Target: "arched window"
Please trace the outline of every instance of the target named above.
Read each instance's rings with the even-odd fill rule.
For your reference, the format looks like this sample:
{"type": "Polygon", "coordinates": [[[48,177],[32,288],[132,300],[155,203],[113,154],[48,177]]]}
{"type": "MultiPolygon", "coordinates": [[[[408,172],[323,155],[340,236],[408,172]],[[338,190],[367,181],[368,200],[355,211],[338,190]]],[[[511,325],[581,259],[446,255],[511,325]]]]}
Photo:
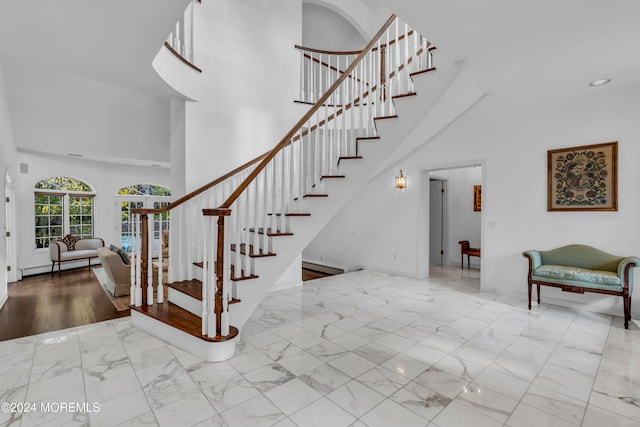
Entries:
{"type": "Polygon", "coordinates": [[[46,248],[51,240],[61,239],[65,234],[70,234],[80,238],[92,238],[94,231],[94,200],[95,192],[89,184],[75,178],[59,176],[61,177],[51,177],[37,182],[34,188],[35,214],[35,248],[46,248]]]}
{"type": "MultiPolygon", "coordinates": [[[[130,251],[130,210],[138,208],[161,209],[170,203],[171,199],[171,190],[163,186],[152,184],[137,184],[121,188],[117,193],[117,197],[120,207],[118,226],[118,230],[121,237],[121,247],[127,251],[130,251]]],[[[169,212],[166,212],[161,215],[160,222],[157,222],[157,216],[154,221],[154,254],[159,250],[161,231],[169,229],[169,212]]]]}

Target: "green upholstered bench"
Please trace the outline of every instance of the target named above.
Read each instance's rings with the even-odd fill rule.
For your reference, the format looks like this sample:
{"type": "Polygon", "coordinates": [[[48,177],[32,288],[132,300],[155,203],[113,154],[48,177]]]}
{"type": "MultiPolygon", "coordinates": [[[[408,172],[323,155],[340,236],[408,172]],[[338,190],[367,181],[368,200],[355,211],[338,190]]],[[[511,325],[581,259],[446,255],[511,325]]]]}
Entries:
{"type": "Polygon", "coordinates": [[[581,293],[588,292],[622,296],[624,309],[624,324],[626,329],[631,318],[631,299],[633,287],[632,274],[632,268],[640,265],[640,259],[636,257],[619,257],[586,245],[573,244],[547,251],[528,250],[522,254],[529,260],[528,283],[528,295],[529,301],[528,308],[531,310],[532,285],[537,284],[537,301],[540,305],[540,286],[543,285],[561,288],[565,292],[581,293]]]}

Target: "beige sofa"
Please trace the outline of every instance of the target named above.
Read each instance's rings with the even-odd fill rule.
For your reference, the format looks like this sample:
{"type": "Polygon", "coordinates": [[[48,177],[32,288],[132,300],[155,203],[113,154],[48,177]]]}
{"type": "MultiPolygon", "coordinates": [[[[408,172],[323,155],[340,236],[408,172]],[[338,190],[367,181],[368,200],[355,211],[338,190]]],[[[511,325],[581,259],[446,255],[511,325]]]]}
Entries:
{"type": "MultiPolygon", "coordinates": [[[[97,249],[97,254],[107,277],[106,287],[114,297],[121,296],[130,295],[131,277],[131,265],[125,263],[120,255],[109,248],[105,247],[97,249]]],[[[154,262],[153,267],[153,286],[157,285],[158,281],[157,276],[157,266],[154,262]]],[[[163,282],[166,281],[166,275],[163,273],[163,282]]]]}
{"type": "Polygon", "coordinates": [[[102,247],[97,249],[97,255],[99,258],[107,277],[107,287],[113,296],[122,296],[130,294],[131,278],[131,265],[125,264],[119,254],[106,247],[102,247]]]}
{"type": "Polygon", "coordinates": [[[104,240],[100,238],[79,239],[75,236],[67,235],[61,240],[54,240],[49,243],[49,251],[52,264],[51,275],[54,271],[55,264],[58,263],[58,273],[61,274],[61,268],[60,266],[62,262],[72,261],[84,259],[89,259],[89,268],[91,265],[91,258],[97,258],[97,248],[104,247],[104,240]]]}

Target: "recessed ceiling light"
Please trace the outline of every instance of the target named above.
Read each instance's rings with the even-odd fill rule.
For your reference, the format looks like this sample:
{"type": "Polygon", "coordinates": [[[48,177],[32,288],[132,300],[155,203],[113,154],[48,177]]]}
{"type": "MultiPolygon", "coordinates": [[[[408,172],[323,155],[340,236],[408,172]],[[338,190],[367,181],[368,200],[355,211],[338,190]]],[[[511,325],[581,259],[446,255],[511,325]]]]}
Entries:
{"type": "Polygon", "coordinates": [[[600,80],[596,80],[589,83],[590,86],[597,86],[604,85],[610,83],[611,80],[609,79],[598,79],[600,80]]]}

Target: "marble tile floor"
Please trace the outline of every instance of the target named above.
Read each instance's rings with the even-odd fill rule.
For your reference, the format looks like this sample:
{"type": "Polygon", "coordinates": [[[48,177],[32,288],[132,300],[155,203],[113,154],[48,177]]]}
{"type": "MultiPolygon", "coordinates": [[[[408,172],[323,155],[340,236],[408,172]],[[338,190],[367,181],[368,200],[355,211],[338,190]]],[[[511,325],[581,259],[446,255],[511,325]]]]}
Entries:
{"type": "Polygon", "coordinates": [[[502,297],[479,291],[479,271],[448,267],[433,269],[427,281],[362,271],[310,281],[301,288],[270,293],[244,328],[237,355],[229,361],[209,364],[134,327],[124,318],[0,343],[0,404],[0,426],[279,426],[378,427],[555,426],[640,426],[640,332],[635,324],[624,330],[621,318],[546,305],[527,310],[525,300],[502,297]],[[26,402],[33,411],[11,413],[26,402]]]}

